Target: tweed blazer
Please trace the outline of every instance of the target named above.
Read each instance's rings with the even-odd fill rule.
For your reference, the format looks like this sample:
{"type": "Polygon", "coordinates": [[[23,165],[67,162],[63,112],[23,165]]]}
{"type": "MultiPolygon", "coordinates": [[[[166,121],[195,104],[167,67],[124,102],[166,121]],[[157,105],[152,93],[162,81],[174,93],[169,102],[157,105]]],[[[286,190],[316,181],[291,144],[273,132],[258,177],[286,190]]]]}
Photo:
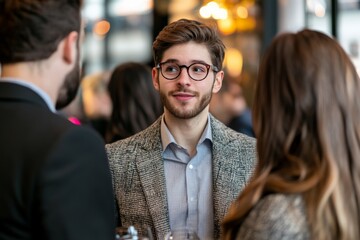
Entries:
{"type": "MultiPolygon", "coordinates": [[[[170,231],[168,205],[164,169],[164,164],[162,156],[162,147],[160,129],[161,121],[161,117],[151,125],[151,126],[139,133],[126,139],[118,141],[114,143],[106,145],[107,152],[113,179],[113,184],[119,211],[119,215],[122,227],[132,225],[143,234],[149,226],[156,239],[164,239],[164,235],[170,231]]],[[[210,115],[210,123],[212,131],[212,162],[214,218],[214,239],[220,238],[220,224],[231,203],[238,195],[248,181],[252,174],[256,161],[255,139],[234,131],[227,127],[210,115]]]]}
{"type": "Polygon", "coordinates": [[[268,239],[289,240],[307,240],[311,238],[308,222],[306,217],[304,201],[300,195],[292,194],[271,194],[262,198],[250,212],[239,229],[236,239],[243,240],[264,240],[268,239]]]}

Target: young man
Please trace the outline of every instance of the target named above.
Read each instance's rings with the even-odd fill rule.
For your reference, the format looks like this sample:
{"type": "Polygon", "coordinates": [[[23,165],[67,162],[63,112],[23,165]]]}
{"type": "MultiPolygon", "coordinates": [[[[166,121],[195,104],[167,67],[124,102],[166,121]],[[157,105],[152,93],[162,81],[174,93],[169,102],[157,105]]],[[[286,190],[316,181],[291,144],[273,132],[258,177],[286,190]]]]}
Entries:
{"type": "Polygon", "coordinates": [[[1,65],[0,90],[0,180],[0,239],[32,239],[73,240],[84,239],[89,240],[114,239],[115,222],[111,178],[103,142],[100,137],[92,130],[74,125],[56,113],[55,104],[59,107],[64,106],[72,100],[76,93],[80,78],[79,63],[80,7],[80,0],[34,0],[30,1],[20,0],[0,0],[0,61],[1,65]]]}
{"type": "Polygon", "coordinates": [[[133,225],[141,232],[145,232],[149,226],[156,239],[162,239],[171,230],[188,228],[195,231],[201,239],[216,239],[220,237],[220,224],[230,204],[234,200],[250,178],[255,164],[255,140],[228,128],[209,114],[209,104],[212,94],[217,92],[221,88],[223,73],[221,69],[224,56],[224,46],[215,30],[197,21],[182,19],[170,24],[161,31],[153,45],[153,53],[156,66],[153,70],[153,84],[160,94],[164,107],[164,114],[153,125],[136,135],[106,146],[112,172],[121,225],[126,226],[133,225]]]}

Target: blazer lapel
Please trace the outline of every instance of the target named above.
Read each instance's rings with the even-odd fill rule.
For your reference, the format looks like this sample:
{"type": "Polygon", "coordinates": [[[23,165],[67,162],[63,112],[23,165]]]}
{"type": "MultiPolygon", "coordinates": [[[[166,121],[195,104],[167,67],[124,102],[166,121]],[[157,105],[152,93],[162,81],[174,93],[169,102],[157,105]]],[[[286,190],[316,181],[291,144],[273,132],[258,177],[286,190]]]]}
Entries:
{"type": "Polygon", "coordinates": [[[170,227],[168,213],[168,208],[166,190],[164,169],[164,165],[162,157],[162,153],[160,133],[160,122],[159,120],[153,124],[154,129],[151,131],[153,135],[147,138],[143,148],[139,150],[139,154],[141,157],[136,160],[136,164],[144,193],[155,228],[157,232],[156,233],[158,239],[163,238],[166,233],[170,231],[170,227]]]}
{"type": "Polygon", "coordinates": [[[241,157],[238,152],[238,146],[234,147],[230,139],[226,137],[226,131],[223,126],[218,123],[212,117],[213,152],[213,193],[214,215],[214,232],[216,240],[220,238],[220,228],[221,222],[227,212],[228,208],[234,199],[238,194],[241,186],[235,178],[238,178],[236,168],[238,168],[237,163],[241,157]]]}

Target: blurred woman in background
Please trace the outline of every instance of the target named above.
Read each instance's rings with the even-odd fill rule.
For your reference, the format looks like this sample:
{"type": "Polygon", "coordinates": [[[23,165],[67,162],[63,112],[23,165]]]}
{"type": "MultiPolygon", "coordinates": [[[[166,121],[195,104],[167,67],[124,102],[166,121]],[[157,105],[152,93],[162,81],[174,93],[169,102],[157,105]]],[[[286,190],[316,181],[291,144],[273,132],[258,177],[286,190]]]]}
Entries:
{"type": "Polygon", "coordinates": [[[163,108],[158,94],[154,88],[152,82],[151,68],[145,64],[133,62],[129,62],[118,65],[114,70],[111,75],[108,87],[113,106],[113,108],[105,139],[107,143],[110,143],[130,136],[144,129],[153,123],[163,112],[163,108]]]}
{"type": "Polygon", "coordinates": [[[257,84],[253,112],[255,134],[258,138],[257,145],[259,162],[252,180],[230,209],[223,223],[225,239],[344,239],[360,239],[360,86],[359,77],[350,59],[337,42],[324,34],[309,29],[296,33],[281,34],[273,41],[262,61],[257,84]]]}

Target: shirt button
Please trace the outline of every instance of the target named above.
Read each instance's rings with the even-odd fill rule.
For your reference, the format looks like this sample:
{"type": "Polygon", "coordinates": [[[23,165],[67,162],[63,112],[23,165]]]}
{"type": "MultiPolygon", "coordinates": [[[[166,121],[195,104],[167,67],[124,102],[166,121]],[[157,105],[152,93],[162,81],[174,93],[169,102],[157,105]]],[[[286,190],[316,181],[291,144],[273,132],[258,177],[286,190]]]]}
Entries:
{"type": "Polygon", "coordinates": [[[194,168],[193,165],[189,165],[189,169],[193,169],[194,168]]]}
{"type": "Polygon", "coordinates": [[[194,201],[194,197],[191,197],[190,200],[192,203],[194,201]]]}

